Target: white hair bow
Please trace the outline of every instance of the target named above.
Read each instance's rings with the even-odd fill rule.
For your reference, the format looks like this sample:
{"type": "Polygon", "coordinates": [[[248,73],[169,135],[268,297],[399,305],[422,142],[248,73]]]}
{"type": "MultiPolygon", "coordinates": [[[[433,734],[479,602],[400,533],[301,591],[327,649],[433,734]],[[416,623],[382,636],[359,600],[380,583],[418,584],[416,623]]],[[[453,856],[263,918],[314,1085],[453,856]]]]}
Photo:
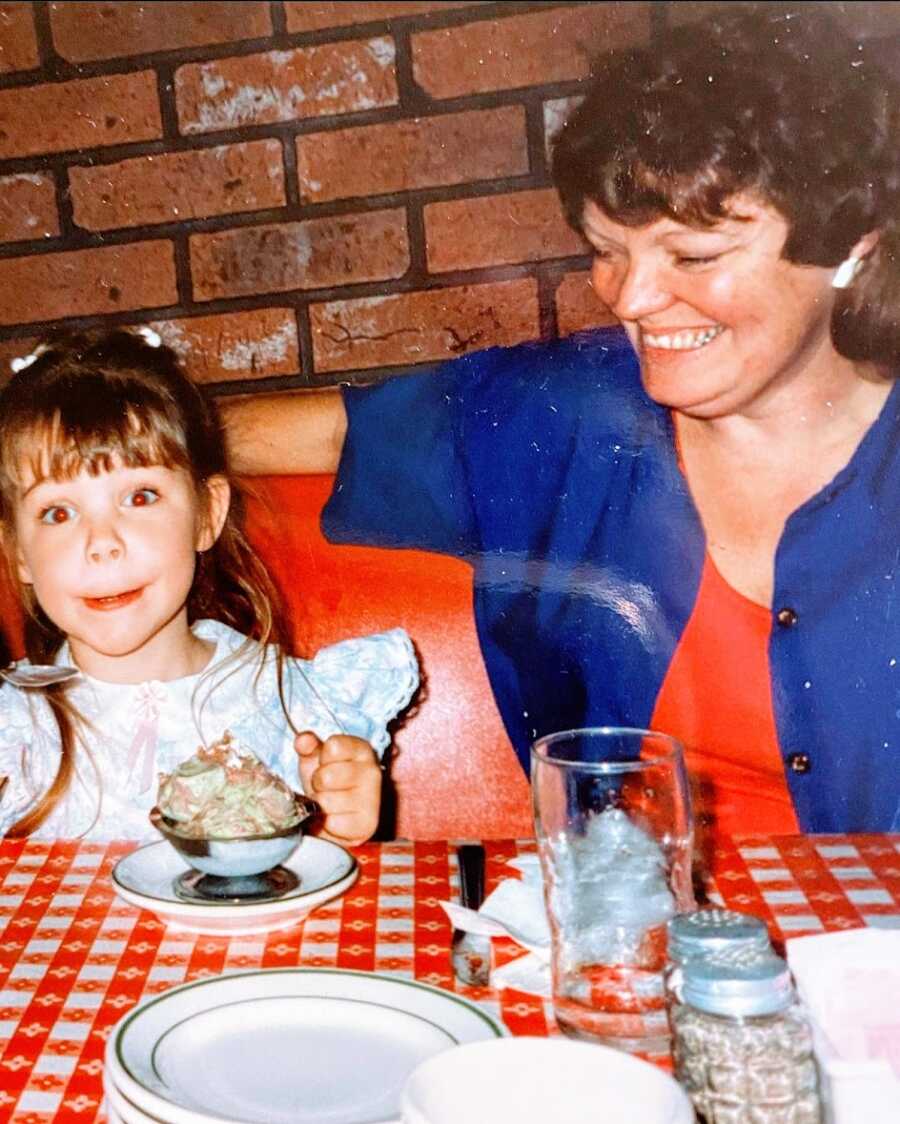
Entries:
{"type": "Polygon", "coordinates": [[[162,344],[162,338],[158,332],[148,326],[144,325],[137,329],[137,334],[141,336],[148,345],[153,348],[159,348],[162,344]]]}
{"type": "Polygon", "coordinates": [[[16,374],[26,369],[34,363],[47,349],[46,345],[39,343],[32,352],[24,356],[13,358],[10,362],[10,369],[16,374]]]}

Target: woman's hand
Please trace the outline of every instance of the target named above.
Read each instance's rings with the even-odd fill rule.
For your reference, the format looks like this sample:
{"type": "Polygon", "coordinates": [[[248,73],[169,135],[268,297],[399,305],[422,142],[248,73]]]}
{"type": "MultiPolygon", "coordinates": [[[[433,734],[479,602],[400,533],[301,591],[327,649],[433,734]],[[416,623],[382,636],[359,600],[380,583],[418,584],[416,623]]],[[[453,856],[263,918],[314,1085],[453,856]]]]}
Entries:
{"type": "Polygon", "coordinates": [[[299,756],[299,766],[304,792],[318,802],[324,812],[324,829],[319,834],[344,846],[353,846],[367,841],[376,830],[379,818],[382,777],[379,762],[370,744],[362,739],[347,735],[333,735],[322,742],[313,732],[303,732],[295,738],[295,748],[299,756]]]}

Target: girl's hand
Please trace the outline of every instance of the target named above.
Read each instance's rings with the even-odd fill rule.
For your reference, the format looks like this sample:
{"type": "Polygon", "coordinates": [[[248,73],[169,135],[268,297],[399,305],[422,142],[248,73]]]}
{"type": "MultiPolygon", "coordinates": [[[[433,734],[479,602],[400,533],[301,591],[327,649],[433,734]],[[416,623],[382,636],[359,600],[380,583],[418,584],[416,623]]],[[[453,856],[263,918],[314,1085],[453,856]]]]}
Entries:
{"type": "Polygon", "coordinates": [[[367,841],[376,830],[379,818],[382,777],[379,762],[370,744],[362,739],[347,735],[333,735],[322,742],[313,732],[304,732],[295,737],[295,748],[299,756],[299,766],[304,792],[318,802],[324,812],[324,829],[319,834],[344,846],[353,846],[367,841]]]}

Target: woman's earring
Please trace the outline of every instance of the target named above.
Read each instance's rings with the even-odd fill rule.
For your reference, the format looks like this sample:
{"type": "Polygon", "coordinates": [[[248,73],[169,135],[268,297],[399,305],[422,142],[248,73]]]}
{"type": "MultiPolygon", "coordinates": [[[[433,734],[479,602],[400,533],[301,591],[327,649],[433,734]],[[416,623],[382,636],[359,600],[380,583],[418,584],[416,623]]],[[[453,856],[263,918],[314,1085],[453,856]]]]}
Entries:
{"type": "Polygon", "coordinates": [[[834,275],[832,282],[832,287],[836,289],[847,289],[858,273],[862,266],[862,259],[852,255],[846,258],[840,265],[834,275]]]}

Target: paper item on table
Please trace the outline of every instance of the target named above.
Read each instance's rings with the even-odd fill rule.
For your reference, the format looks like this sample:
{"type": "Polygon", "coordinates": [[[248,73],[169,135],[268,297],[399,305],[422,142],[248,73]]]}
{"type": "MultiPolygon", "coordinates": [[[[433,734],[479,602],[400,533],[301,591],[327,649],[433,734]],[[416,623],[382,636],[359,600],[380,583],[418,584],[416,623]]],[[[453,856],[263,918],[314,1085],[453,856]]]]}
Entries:
{"type": "Polygon", "coordinates": [[[491,985],[497,989],[510,988],[546,997],[550,997],[550,932],[545,910],[540,866],[537,855],[525,855],[509,861],[508,865],[520,871],[522,879],[511,878],[503,880],[485,900],[478,911],[468,910],[453,902],[440,902],[454,928],[479,934],[509,937],[528,950],[528,954],[491,971],[491,985]]]}
{"type": "Polygon", "coordinates": [[[880,1124],[895,1121],[900,1095],[900,930],[867,928],[794,938],[786,943],[787,958],[799,992],[812,1021],[816,1053],[824,1076],[823,1091],[835,1124],[880,1124]]]}

